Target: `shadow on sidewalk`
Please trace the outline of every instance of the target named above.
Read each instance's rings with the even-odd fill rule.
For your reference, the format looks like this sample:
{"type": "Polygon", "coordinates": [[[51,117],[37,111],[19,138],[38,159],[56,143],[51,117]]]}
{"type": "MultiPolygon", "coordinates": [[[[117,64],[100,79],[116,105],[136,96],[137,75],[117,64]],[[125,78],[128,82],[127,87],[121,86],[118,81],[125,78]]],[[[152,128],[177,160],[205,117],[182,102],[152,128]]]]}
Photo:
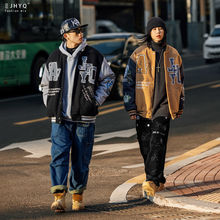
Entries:
{"type": "Polygon", "coordinates": [[[44,207],[39,205],[39,207],[27,207],[27,206],[22,209],[18,210],[18,209],[5,210],[5,212],[0,211],[0,219],[8,220],[23,219],[77,219],[81,219],[83,216],[83,219],[91,219],[91,217],[99,218],[103,215],[103,219],[105,219],[106,215],[110,216],[114,212],[131,209],[140,206],[146,206],[151,205],[153,204],[149,201],[143,198],[139,199],[131,200],[126,203],[113,203],[115,204],[106,203],[94,205],[86,205],[84,210],[78,211],[74,211],[74,212],[69,209],[67,209],[65,213],[60,213],[56,214],[52,211],[51,211],[49,206],[44,207]]]}
{"type": "Polygon", "coordinates": [[[146,198],[142,198],[140,199],[130,200],[126,203],[110,203],[100,204],[88,206],[87,205],[85,210],[91,212],[108,212],[124,210],[132,208],[139,206],[147,205],[151,205],[152,203],[148,200],[144,199],[146,198]]]}

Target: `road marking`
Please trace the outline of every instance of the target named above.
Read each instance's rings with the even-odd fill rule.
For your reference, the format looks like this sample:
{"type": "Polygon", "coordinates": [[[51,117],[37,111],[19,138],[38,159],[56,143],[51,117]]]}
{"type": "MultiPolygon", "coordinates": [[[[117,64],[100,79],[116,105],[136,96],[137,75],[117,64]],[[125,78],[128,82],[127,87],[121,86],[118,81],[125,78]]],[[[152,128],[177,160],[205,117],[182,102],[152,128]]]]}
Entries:
{"type": "Polygon", "coordinates": [[[122,105],[123,103],[121,100],[120,102],[112,103],[113,104],[104,105],[99,107],[99,110],[105,109],[110,107],[119,106],[117,105],[122,105]]]}
{"type": "Polygon", "coordinates": [[[35,119],[26,121],[18,122],[14,123],[14,125],[23,125],[27,124],[34,123],[47,120],[50,118],[47,117],[42,117],[44,118],[35,119]]]}
{"type": "Polygon", "coordinates": [[[218,88],[220,87],[220,84],[215,84],[217,85],[210,86],[210,88],[215,88],[213,89],[218,88]]]}
{"type": "Polygon", "coordinates": [[[122,166],[122,168],[127,169],[137,168],[140,167],[144,167],[144,163],[141,163],[137,164],[125,166],[122,166]]]}
{"type": "Polygon", "coordinates": [[[100,134],[95,135],[95,143],[110,139],[116,137],[128,138],[136,134],[136,129],[134,128],[130,129],[129,129],[117,131],[111,132],[100,134]]]}
{"type": "MultiPolygon", "coordinates": [[[[144,167],[144,163],[141,163],[137,164],[125,166],[122,166],[122,168],[127,169],[137,168],[140,167],[144,167]]],[[[170,157],[165,159],[167,160],[165,161],[169,161],[174,159],[175,158],[177,157],[170,157]]]]}
{"type": "Polygon", "coordinates": [[[185,67],[184,72],[190,71],[194,70],[207,68],[219,66],[219,65],[217,62],[216,64],[208,65],[204,65],[192,67],[186,68],[185,67]]]}
{"type": "Polygon", "coordinates": [[[189,90],[199,88],[208,86],[218,83],[220,83],[220,80],[216,80],[218,81],[214,81],[200,84],[187,87],[186,89],[185,87],[185,90],[189,90]]]}
{"type": "MultiPolygon", "coordinates": [[[[128,192],[131,188],[132,187],[137,184],[142,184],[145,180],[146,177],[145,173],[142,174],[128,180],[122,184],[117,187],[111,194],[109,203],[123,203],[127,201],[126,198],[128,192]],[[120,191],[121,190],[120,196],[117,192],[120,191]],[[129,187],[130,185],[130,189],[129,187]]],[[[183,154],[166,163],[165,162],[165,167],[167,167],[178,162],[183,160],[194,156],[200,154],[213,148],[219,145],[220,145],[220,138],[218,138],[204,144],[183,154]]]]}
{"type": "Polygon", "coordinates": [[[126,143],[112,144],[98,145],[94,146],[95,151],[103,151],[92,156],[94,157],[107,154],[113,153],[121,151],[131,150],[134,149],[138,149],[139,147],[138,143],[136,142],[132,143],[126,143]]]}
{"type": "Polygon", "coordinates": [[[124,106],[120,106],[120,107],[113,108],[108,110],[101,111],[98,115],[98,116],[106,114],[117,111],[124,109],[124,106]]]}
{"type": "MultiPolygon", "coordinates": [[[[36,119],[24,121],[19,122],[15,122],[14,125],[23,125],[27,124],[34,123],[47,120],[50,118],[48,117],[44,117],[42,118],[36,119]]],[[[98,115],[97,114],[97,118],[98,116],[107,114],[113,112],[118,111],[124,109],[124,106],[118,106],[120,107],[116,107],[111,109],[100,111],[98,115]]],[[[100,109],[105,109],[113,106],[117,106],[123,104],[123,102],[116,102],[118,103],[113,103],[108,105],[102,106],[101,105],[100,109]]]]}
{"type": "Polygon", "coordinates": [[[17,148],[19,148],[31,154],[28,155],[24,157],[33,158],[39,158],[45,156],[50,155],[51,143],[49,138],[45,138],[47,139],[43,139],[32,141],[18,143],[14,143],[7,146],[1,149],[0,150],[0,151],[11,150],[17,148]]]}
{"type": "MultiPolygon", "coordinates": [[[[35,158],[39,158],[41,157],[50,155],[51,142],[49,137],[44,139],[42,139],[38,140],[11,144],[1,149],[0,150],[1,151],[9,150],[17,148],[19,148],[25,151],[31,153],[28,155],[24,157],[35,158]]],[[[133,143],[114,144],[100,145],[94,145],[93,152],[98,152],[97,154],[93,154],[93,157],[106,154],[122,151],[138,148],[139,147],[137,143],[133,143]]],[[[95,135],[95,139],[94,142],[97,143],[104,140],[110,139],[116,137],[126,137],[128,138],[136,134],[135,128],[131,129],[119,131],[107,133],[95,135]]]]}

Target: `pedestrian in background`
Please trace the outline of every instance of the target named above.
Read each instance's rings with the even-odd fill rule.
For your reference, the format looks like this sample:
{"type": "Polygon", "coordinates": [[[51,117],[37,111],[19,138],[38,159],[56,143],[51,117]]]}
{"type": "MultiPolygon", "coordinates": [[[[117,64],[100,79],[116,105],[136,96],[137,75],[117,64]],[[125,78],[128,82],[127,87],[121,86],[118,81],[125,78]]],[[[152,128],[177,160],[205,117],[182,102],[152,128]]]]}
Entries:
{"type": "Polygon", "coordinates": [[[68,188],[67,185],[69,169],[69,156],[71,156],[71,168],[69,176],[69,191],[72,195],[72,210],[79,210],[85,207],[82,200],[83,193],[86,188],[88,178],[90,159],[91,159],[94,140],[95,122],[96,116],[98,112],[98,106],[102,105],[105,100],[109,95],[113,85],[115,77],[106,60],[97,50],[87,45],[86,41],[83,37],[83,29],[88,25],[81,25],[76,18],[71,18],[64,21],[61,25],[60,32],[63,38],[63,41],[57,50],[52,53],[47,60],[41,84],[43,95],[43,100],[46,107],[48,115],[51,119],[52,123],[51,136],[52,145],[51,150],[51,155],[50,172],[52,185],[51,190],[55,198],[50,208],[56,212],[61,212],[65,211],[65,197],[68,188]]]}
{"type": "Polygon", "coordinates": [[[143,183],[142,186],[143,195],[148,199],[152,200],[156,192],[162,190],[166,180],[164,176],[164,167],[168,136],[170,124],[170,119],[179,118],[183,112],[184,98],[184,90],[183,81],[184,79],[182,61],[181,57],[175,48],[167,44],[166,39],[167,30],[164,21],[159,17],[153,17],[148,21],[147,28],[147,33],[145,36],[143,45],[136,49],[131,56],[129,60],[126,68],[123,82],[124,100],[125,107],[129,114],[131,120],[136,120],[136,127],[138,140],[141,154],[144,160],[146,179],[143,183]]]}

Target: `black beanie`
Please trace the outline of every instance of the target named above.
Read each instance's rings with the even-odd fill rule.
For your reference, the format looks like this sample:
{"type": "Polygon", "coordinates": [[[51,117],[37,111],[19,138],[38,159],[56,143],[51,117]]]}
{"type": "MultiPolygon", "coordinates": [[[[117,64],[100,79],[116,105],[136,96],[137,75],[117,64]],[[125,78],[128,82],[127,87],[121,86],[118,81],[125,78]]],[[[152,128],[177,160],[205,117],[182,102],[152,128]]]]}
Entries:
{"type": "Polygon", "coordinates": [[[147,24],[147,34],[150,34],[151,30],[156,27],[162,27],[164,30],[166,34],[166,26],[164,21],[159,17],[153,17],[151,18],[150,18],[147,24]]]}

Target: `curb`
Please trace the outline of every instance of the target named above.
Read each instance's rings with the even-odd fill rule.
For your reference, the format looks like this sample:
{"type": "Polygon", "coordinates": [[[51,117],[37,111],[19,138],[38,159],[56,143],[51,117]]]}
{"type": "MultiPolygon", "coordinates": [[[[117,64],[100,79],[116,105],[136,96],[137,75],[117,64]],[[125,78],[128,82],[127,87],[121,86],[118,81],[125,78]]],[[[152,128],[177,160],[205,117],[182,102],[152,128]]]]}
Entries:
{"type": "Polygon", "coordinates": [[[185,209],[193,211],[209,213],[214,213],[219,214],[220,212],[220,204],[208,202],[203,201],[189,198],[185,196],[180,196],[167,190],[162,191],[164,192],[158,192],[155,196],[153,202],[158,205],[161,206],[163,206],[172,207],[185,209]]]}
{"type": "MultiPolygon", "coordinates": [[[[187,197],[182,195],[178,195],[166,189],[164,191],[158,192],[155,196],[153,200],[154,203],[160,206],[164,206],[180,208],[198,212],[213,213],[219,214],[220,212],[220,204],[212,202],[208,202],[187,197]]],[[[220,146],[219,146],[207,151],[195,156],[188,158],[184,160],[171,165],[166,168],[165,169],[165,173],[167,176],[170,175],[178,170],[183,167],[204,158],[215,154],[220,152],[220,146]]]]}

